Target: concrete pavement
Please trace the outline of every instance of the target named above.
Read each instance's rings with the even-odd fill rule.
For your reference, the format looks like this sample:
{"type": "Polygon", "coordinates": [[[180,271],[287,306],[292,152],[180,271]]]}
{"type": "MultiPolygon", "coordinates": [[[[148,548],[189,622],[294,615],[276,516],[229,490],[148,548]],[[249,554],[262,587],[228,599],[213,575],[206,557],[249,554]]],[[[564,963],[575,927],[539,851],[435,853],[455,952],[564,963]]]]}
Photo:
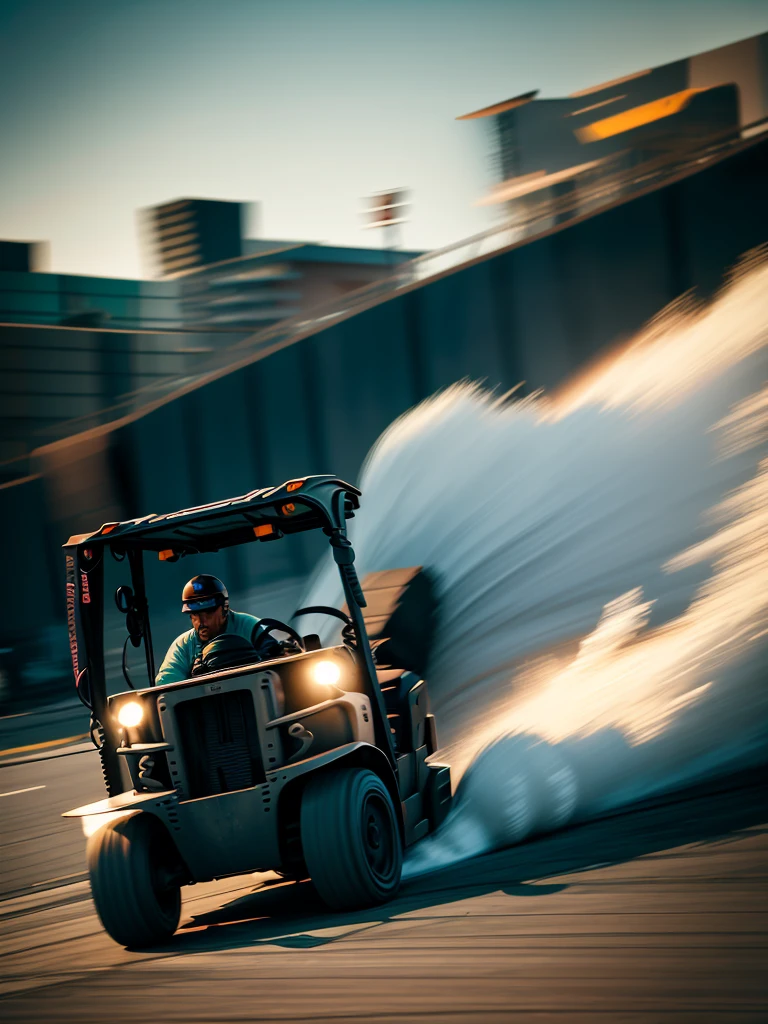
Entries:
{"type": "Polygon", "coordinates": [[[87,738],[90,716],[86,708],[75,698],[56,705],[19,714],[0,717],[0,766],[4,761],[24,757],[81,743],[87,738]]]}
{"type": "Polygon", "coordinates": [[[0,898],[10,893],[19,893],[55,885],[73,876],[84,877],[84,839],[79,822],[61,818],[62,811],[77,805],[102,798],[104,791],[97,752],[92,748],[86,753],[37,761],[0,768],[0,898]]]}
{"type": "Polygon", "coordinates": [[[182,928],[169,946],[135,953],[118,948],[101,930],[81,874],[84,842],[73,822],[53,823],[59,809],[99,795],[98,760],[90,755],[78,755],[0,770],[0,793],[39,785],[20,798],[0,796],[3,825],[17,836],[0,849],[4,865],[13,865],[13,896],[0,901],[0,1015],[4,1022],[131,1022],[311,1021],[494,1022],[765,1021],[768,1002],[768,792],[757,777],[747,776],[691,791],[672,801],[590,823],[409,882],[396,901],[380,909],[332,916],[323,910],[310,883],[283,883],[270,876],[245,876],[185,889],[182,928]],[[28,845],[8,860],[14,843],[28,845]]]}

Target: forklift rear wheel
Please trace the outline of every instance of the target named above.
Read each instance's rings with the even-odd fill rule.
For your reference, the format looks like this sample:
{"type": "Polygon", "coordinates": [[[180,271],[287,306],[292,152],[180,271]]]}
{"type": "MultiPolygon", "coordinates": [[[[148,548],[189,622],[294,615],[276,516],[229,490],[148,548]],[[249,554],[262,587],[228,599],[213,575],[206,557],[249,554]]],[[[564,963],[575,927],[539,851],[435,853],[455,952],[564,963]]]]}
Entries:
{"type": "Polygon", "coordinates": [[[181,907],[180,886],[172,881],[171,842],[163,826],[147,813],[135,812],[130,815],[107,823],[88,839],[86,856],[94,902],[104,928],[117,943],[127,947],[148,946],[168,940],[174,933],[179,923],[181,907]]]}
{"type": "Polygon", "coordinates": [[[303,794],[301,808],[301,841],[308,872],[321,898],[331,909],[342,910],[360,908],[387,901],[395,896],[399,888],[402,869],[402,844],[394,805],[385,784],[374,772],[359,768],[346,768],[320,774],[310,779],[303,794]]]}

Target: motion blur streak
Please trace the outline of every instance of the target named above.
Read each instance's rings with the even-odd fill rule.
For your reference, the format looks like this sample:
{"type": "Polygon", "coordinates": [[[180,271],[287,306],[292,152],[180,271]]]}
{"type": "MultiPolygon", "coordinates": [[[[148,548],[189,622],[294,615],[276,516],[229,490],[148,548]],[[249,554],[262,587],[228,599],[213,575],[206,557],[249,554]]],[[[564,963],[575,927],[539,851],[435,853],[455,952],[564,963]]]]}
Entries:
{"type": "MultiPolygon", "coordinates": [[[[430,870],[715,773],[762,762],[768,738],[768,460],[766,450],[768,419],[768,265],[753,258],[708,309],[672,307],[629,347],[556,399],[500,400],[467,383],[443,392],[394,423],[371,452],[362,479],[365,506],[353,530],[360,572],[419,563],[432,568],[440,579],[441,621],[429,683],[452,763],[461,777],[454,810],[438,834],[419,845],[407,864],[410,874],[430,870]]],[[[326,574],[314,582],[312,603],[339,597],[326,574]]]]}

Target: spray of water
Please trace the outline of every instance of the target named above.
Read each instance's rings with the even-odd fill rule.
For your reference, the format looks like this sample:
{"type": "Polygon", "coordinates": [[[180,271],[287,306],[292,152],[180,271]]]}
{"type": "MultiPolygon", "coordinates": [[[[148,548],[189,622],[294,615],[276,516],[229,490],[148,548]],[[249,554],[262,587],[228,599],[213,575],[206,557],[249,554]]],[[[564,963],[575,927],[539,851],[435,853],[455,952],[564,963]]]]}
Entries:
{"type": "MultiPolygon", "coordinates": [[[[471,384],[456,385],[394,422],[371,452],[362,479],[365,506],[352,528],[360,572],[417,564],[429,567],[439,580],[441,620],[430,670],[430,690],[458,786],[454,809],[439,833],[417,847],[406,868],[412,874],[511,843],[716,772],[762,762],[768,738],[768,477],[768,265],[753,258],[709,308],[672,307],[617,356],[554,398],[500,399],[471,384]]],[[[306,603],[328,603],[341,598],[327,571],[315,581],[306,603]]]]}

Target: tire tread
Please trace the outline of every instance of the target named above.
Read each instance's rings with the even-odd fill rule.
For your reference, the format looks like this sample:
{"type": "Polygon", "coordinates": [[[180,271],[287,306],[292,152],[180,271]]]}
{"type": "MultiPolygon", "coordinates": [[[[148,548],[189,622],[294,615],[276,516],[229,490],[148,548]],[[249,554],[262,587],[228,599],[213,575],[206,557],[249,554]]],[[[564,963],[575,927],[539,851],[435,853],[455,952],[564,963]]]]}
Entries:
{"type": "Polygon", "coordinates": [[[365,907],[391,899],[399,888],[402,863],[402,853],[396,815],[387,788],[375,773],[365,769],[346,769],[332,770],[309,780],[303,795],[301,809],[301,833],[304,856],[311,879],[324,902],[334,909],[341,910],[365,907]],[[354,817],[362,794],[370,786],[376,787],[391,807],[395,830],[396,878],[391,886],[382,886],[368,870],[362,848],[362,839],[355,825],[354,817]]]}
{"type": "Polygon", "coordinates": [[[89,838],[86,853],[92,893],[97,912],[106,931],[118,943],[127,947],[148,945],[167,940],[175,932],[180,916],[180,891],[176,893],[169,909],[161,907],[153,888],[150,859],[152,850],[153,829],[162,828],[141,811],[108,823],[89,838]]]}

